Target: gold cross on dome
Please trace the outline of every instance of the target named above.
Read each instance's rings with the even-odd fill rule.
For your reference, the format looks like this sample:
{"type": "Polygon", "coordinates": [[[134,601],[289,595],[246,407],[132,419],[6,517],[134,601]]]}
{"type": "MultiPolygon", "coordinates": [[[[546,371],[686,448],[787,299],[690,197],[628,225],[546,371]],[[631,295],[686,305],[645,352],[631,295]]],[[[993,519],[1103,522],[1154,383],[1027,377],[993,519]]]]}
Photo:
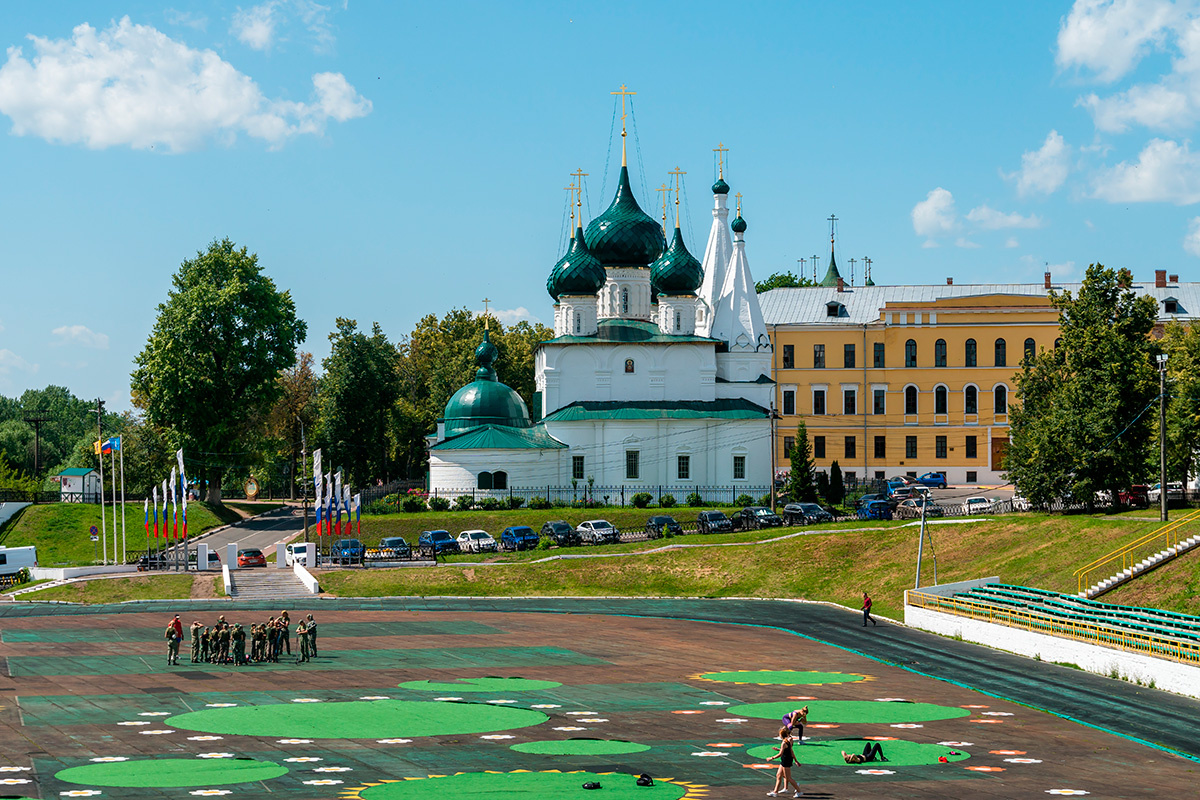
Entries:
{"type": "Polygon", "coordinates": [[[633,96],[638,93],[628,90],[626,85],[622,84],[619,90],[609,93],[613,95],[620,95],[622,111],[621,115],[622,127],[622,166],[627,166],[626,149],[626,115],[625,102],[626,96],[633,96]]]}
{"type": "Polygon", "coordinates": [[[656,191],[662,195],[662,223],[664,234],[666,230],[667,208],[667,197],[671,190],[665,182],[656,191]]]}
{"type": "Polygon", "coordinates": [[[721,141],[716,149],[715,147],[712,151],[718,154],[719,166],[719,178],[723,178],[723,155],[730,150],[723,145],[721,141]]]}
{"type": "Polygon", "coordinates": [[[675,176],[675,187],[674,189],[675,195],[676,217],[677,227],[679,222],[679,195],[681,184],[681,176],[688,174],[677,166],[674,170],[668,172],[668,174],[675,176]]]}
{"type": "Polygon", "coordinates": [[[485,308],[484,312],[485,330],[488,330],[488,319],[489,321],[488,305],[491,301],[487,298],[484,298],[483,301],[485,308]]]}
{"type": "Polygon", "coordinates": [[[741,205],[742,193],[735,193],[736,201],[736,212],[739,217],[741,210],[741,205]]]}

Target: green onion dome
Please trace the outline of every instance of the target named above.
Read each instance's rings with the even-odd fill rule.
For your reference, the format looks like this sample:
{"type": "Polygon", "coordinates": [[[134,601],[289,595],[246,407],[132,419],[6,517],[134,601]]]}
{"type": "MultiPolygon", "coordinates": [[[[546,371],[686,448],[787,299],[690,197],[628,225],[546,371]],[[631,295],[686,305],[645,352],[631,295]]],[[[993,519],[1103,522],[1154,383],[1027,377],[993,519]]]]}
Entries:
{"type": "Polygon", "coordinates": [[[742,233],[746,230],[747,224],[740,214],[732,221],[731,226],[732,230],[736,233],[742,233]]]}
{"type": "Polygon", "coordinates": [[[722,178],[718,178],[712,187],[713,194],[718,194],[725,195],[729,193],[730,187],[722,178]]]}
{"type": "Polygon", "coordinates": [[[671,244],[661,257],[655,261],[651,269],[651,278],[652,286],[657,292],[667,295],[676,295],[692,293],[700,286],[703,280],[703,268],[699,261],[690,254],[685,245],[678,225],[671,244]]]}
{"type": "Polygon", "coordinates": [[[583,231],[581,225],[577,230],[567,254],[559,261],[551,275],[551,279],[554,283],[555,299],[562,295],[594,295],[605,285],[607,278],[604,267],[588,250],[584,242],[583,231]]]}
{"type": "Polygon", "coordinates": [[[589,223],[585,239],[587,248],[603,266],[648,266],[663,253],[666,243],[659,222],[645,214],[637,203],[630,185],[628,167],[622,166],[616,195],[608,209],[589,223]]]}
{"type": "Polygon", "coordinates": [[[526,404],[516,392],[506,385],[499,382],[493,366],[499,354],[497,348],[489,341],[489,333],[485,330],[483,342],[474,350],[477,365],[476,380],[463,387],[454,394],[445,407],[443,417],[446,438],[452,437],[477,427],[492,424],[523,428],[533,427],[526,404]]]}

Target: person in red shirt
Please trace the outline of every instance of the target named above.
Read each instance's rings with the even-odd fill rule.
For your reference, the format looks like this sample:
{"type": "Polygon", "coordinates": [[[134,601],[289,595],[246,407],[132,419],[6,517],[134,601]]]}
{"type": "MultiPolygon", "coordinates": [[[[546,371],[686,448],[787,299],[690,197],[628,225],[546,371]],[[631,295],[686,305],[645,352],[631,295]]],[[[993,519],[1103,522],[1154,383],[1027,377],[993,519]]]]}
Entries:
{"type": "Polygon", "coordinates": [[[170,625],[174,628],[178,639],[182,640],[183,636],[183,627],[179,615],[175,615],[170,625]]]}
{"type": "Polygon", "coordinates": [[[864,590],[863,595],[863,603],[862,608],[864,621],[862,626],[867,627],[868,621],[873,625],[877,625],[877,622],[871,617],[870,612],[872,601],[868,594],[864,590]]]}

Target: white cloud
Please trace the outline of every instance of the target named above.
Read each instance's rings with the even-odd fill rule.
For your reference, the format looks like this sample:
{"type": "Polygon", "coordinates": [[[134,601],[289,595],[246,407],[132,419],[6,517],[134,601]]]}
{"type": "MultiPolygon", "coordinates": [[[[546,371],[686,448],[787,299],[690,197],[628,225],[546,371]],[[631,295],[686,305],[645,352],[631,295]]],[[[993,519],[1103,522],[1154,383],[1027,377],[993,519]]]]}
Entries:
{"type": "Polygon", "coordinates": [[[1056,60],[1060,67],[1081,67],[1093,71],[1102,82],[1116,81],[1133,69],[1145,54],[1162,46],[1168,32],[1185,17],[1187,9],[1168,0],[1077,0],[1066,18],[1062,21],[1058,35],[1056,60]]]}
{"type": "Polygon", "coordinates": [[[269,2],[246,10],[240,8],[235,12],[231,26],[231,30],[239,40],[253,49],[260,50],[265,50],[269,49],[274,40],[276,23],[275,10],[278,4],[269,2]]]}
{"type": "Polygon", "coordinates": [[[1181,205],[1200,202],[1200,155],[1191,153],[1187,143],[1181,145],[1173,141],[1152,139],[1139,155],[1136,163],[1124,162],[1099,171],[1094,181],[1092,196],[1110,202],[1170,202],[1181,205]]]}
{"type": "MultiPolygon", "coordinates": [[[[508,327],[521,321],[528,321],[532,323],[537,323],[541,320],[534,315],[525,307],[521,306],[513,309],[502,309],[494,308],[488,309],[487,314],[491,316],[508,327]]],[[[480,310],[473,313],[477,316],[483,316],[484,311],[480,310]]]]}
{"type": "Polygon", "coordinates": [[[208,22],[207,16],[189,11],[181,11],[173,8],[169,8],[164,11],[164,17],[169,25],[175,26],[186,27],[199,31],[206,31],[208,22]]]}
{"type": "Polygon", "coordinates": [[[985,204],[971,210],[966,216],[967,220],[975,223],[981,228],[989,230],[1016,228],[1039,228],[1043,224],[1041,218],[1035,215],[1023,216],[1018,213],[1005,213],[992,208],[985,204]]]}
{"type": "Polygon", "coordinates": [[[268,1],[245,10],[239,7],[233,16],[231,31],[237,39],[253,49],[263,51],[268,50],[286,34],[282,32],[298,23],[304,28],[317,51],[328,50],[334,42],[334,37],[328,17],[330,8],[309,0],[266,0],[268,1]]]}
{"type": "Polygon", "coordinates": [[[210,50],[195,50],[149,26],[132,24],[127,16],[101,32],[84,23],[74,28],[71,39],[51,39],[29,35],[36,53],[30,62],[19,47],[8,48],[8,60],[0,69],[0,111],[12,118],[14,134],[38,136],[52,142],[84,145],[95,150],[122,145],[142,150],[161,145],[174,153],[194,149],[213,139],[228,144],[240,133],[264,140],[274,149],[298,134],[322,135],[329,120],[344,121],[370,113],[372,107],[339,72],[314,74],[312,102],[268,100],[254,81],[210,50]]]}
{"type": "Polygon", "coordinates": [[[6,376],[16,371],[22,372],[33,373],[37,372],[39,367],[38,365],[27,361],[10,350],[6,349],[0,349],[0,376],[6,376]]]}
{"type": "Polygon", "coordinates": [[[1056,130],[1051,130],[1043,144],[1038,150],[1026,151],[1022,156],[1021,169],[1017,172],[1003,176],[1016,182],[1018,194],[1022,196],[1033,194],[1050,194],[1057,190],[1066,180],[1070,166],[1070,148],[1056,130]]]}
{"type": "Polygon", "coordinates": [[[1057,283],[1069,282],[1078,279],[1080,275],[1073,260],[1061,263],[1053,264],[1049,264],[1045,266],[1045,271],[1049,271],[1052,276],[1052,280],[1057,283]]]}
{"type": "Polygon", "coordinates": [[[1009,236],[1005,242],[1004,247],[1010,249],[1019,247],[1019,241],[1014,237],[1009,236]]]}
{"type": "Polygon", "coordinates": [[[936,237],[952,233],[958,228],[957,214],[952,193],[942,187],[938,187],[928,193],[926,199],[915,204],[911,212],[913,227],[916,235],[927,237],[926,247],[937,246],[929,243],[936,237]]]}
{"type": "Polygon", "coordinates": [[[97,333],[82,325],[61,326],[51,332],[56,339],[50,343],[55,346],[70,345],[75,345],[86,348],[104,350],[109,348],[109,337],[105,334],[97,333]]]}
{"type": "Polygon", "coordinates": [[[1079,99],[1076,103],[1089,111],[1097,128],[1106,132],[1124,132],[1133,124],[1161,130],[1166,129],[1171,130],[1185,128],[1194,121],[1197,110],[1194,100],[1181,88],[1158,84],[1135,86],[1126,91],[1104,99],[1093,93],[1079,99]]]}
{"type": "Polygon", "coordinates": [[[1185,251],[1193,255],[1200,256],[1200,217],[1193,217],[1188,224],[1188,229],[1183,241],[1183,247],[1185,251]]]}
{"type": "Polygon", "coordinates": [[[964,237],[959,237],[955,242],[955,246],[964,249],[977,249],[981,247],[981,245],[964,237]]]}

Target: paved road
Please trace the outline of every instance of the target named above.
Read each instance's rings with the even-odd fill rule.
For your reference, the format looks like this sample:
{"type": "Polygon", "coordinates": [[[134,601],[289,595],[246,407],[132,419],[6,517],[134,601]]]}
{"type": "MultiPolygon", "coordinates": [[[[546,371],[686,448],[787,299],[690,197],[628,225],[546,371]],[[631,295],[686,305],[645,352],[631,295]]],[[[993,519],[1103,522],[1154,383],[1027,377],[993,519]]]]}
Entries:
{"type": "Polygon", "coordinates": [[[268,556],[276,544],[286,542],[301,534],[302,530],[301,510],[285,507],[256,518],[243,521],[233,526],[211,534],[200,540],[208,545],[210,549],[218,547],[223,560],[225,546],[231,543],[237,544],[240,548],[259,548],[268,556]]]}

